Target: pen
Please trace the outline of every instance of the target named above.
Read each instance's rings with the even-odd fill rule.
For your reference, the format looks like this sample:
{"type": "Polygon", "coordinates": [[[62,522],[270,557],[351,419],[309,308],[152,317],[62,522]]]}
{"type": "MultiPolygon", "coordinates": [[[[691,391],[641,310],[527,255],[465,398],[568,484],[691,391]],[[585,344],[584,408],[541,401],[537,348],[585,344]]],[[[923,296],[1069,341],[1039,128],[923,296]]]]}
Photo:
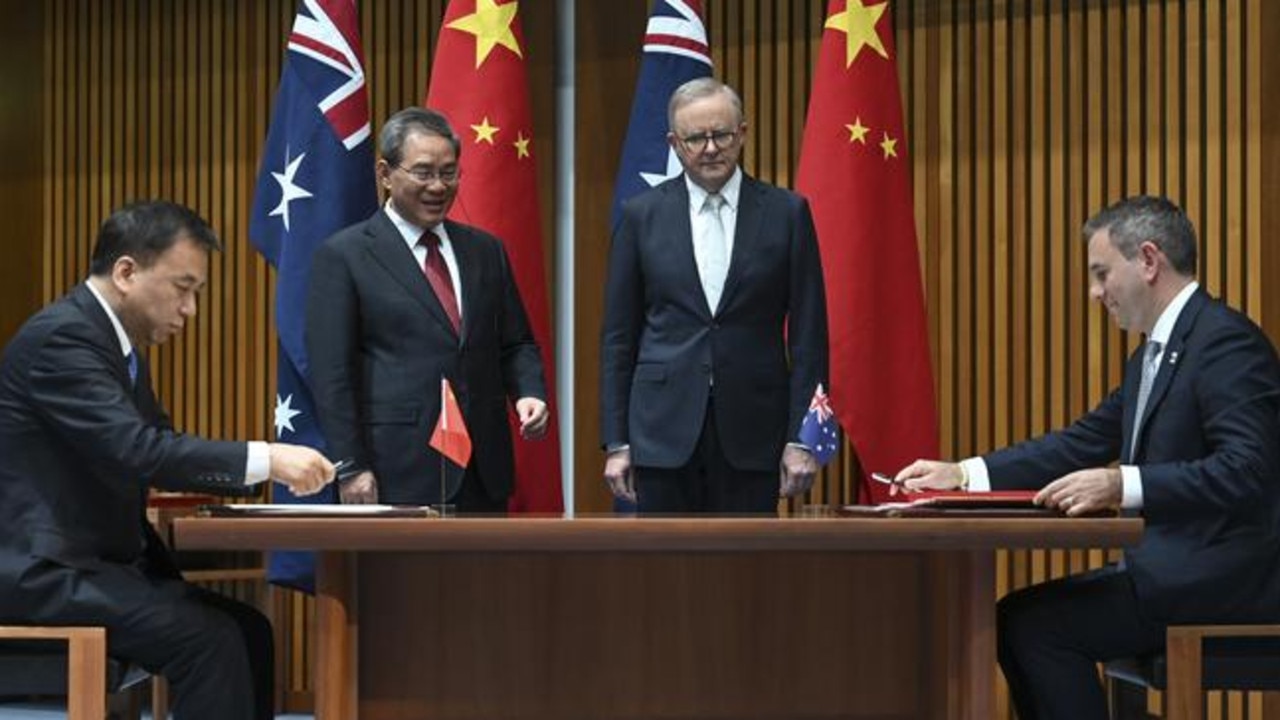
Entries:
{"type": "Polygon", "coordinates": [[[872,479],[878,482],[905,490],[905,485],[891,477],[882,473],[874,472],[870,474],[872,479]]]}
{"type": "Polygon", "coordinates": [[[334,462],[335,477],[335,481],[344,481],[360,473],[359,469],[354,467],[355,463],[354,458],[344,458],[334,462]]]}

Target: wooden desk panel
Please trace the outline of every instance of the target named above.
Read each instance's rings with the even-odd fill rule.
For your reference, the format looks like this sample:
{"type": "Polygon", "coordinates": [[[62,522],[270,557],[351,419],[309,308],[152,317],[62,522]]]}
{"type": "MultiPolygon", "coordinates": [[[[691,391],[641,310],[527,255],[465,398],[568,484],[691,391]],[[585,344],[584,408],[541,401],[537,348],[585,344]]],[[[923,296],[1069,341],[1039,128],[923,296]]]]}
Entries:
{"type": "Polygon", "coordinates": [[[708,718],[774,720],[877,718],[991,718],[995,678],[993,547],[1092,547],[1131,544],[1141,535],[1141,521],[1116,519],[611,519],[509,519],[383,520],[179,519],[175,530],[180,546],[206,548],[320,548],[317,718],[489,720],[708,718]]]}

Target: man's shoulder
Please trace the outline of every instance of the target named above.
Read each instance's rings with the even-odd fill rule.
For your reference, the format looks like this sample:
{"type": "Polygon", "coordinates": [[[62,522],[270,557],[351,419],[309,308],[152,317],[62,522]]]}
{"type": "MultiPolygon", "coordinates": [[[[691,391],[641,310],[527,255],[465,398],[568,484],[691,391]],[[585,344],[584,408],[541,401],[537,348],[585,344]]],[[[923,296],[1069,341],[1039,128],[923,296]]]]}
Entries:
{"type": "Polygon", "coordinates": [[[4,357],[6,364],[20,351],[37,350],[49,343],[51,338],[62,336],[87,340],[94,338],[100,333],[88,314],[83,297],[79,297],[79,290],[76,289],[42,308],[27,319],[14,335],[6,346],[4,357]]]}
{"type": "Polygon", "coordinates": [[[749,176],[743,175],[741,194],[745,197],[753,194],[760,198],[763,202],[784,205],[791,207],[798,206],[805,202],[805,198],[800,194],[788,189],[749,176]]]}
{"type": "Polygon", "coordinates": [[[378,209],[373,215],[341,228],[324,240],[323,245],[340,248],[355,245],[363,242],[367,242],[367,238],[379,231],[381,222],[385,222],[393,231],[394,227],[386,216],[384,210],[378,209]]]}

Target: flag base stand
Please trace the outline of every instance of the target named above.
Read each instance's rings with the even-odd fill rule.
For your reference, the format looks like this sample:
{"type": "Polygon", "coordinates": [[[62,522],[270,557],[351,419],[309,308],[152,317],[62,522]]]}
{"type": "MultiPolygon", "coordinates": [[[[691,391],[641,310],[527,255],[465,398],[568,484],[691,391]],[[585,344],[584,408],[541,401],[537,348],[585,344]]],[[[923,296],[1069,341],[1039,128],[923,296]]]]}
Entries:
{"type": "Polygon", "coordinates": [[[429,506],[442,518],[451,517],[456,517],[458,513],[456,505],[451,503],[440,503],[429,506]]]}

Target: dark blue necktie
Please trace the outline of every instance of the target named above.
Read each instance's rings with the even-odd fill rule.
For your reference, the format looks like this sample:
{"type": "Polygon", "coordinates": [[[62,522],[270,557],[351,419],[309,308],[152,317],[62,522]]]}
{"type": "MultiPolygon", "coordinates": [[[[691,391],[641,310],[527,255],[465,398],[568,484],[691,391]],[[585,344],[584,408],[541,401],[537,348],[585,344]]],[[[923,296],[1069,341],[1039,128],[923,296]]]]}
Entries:
{"type": "Polygon", "coordinates": [[[131,350],[127,356],[127,367],[131,385],[136,385],[139,367],[137,355],[135,351],[131,350]]]}

